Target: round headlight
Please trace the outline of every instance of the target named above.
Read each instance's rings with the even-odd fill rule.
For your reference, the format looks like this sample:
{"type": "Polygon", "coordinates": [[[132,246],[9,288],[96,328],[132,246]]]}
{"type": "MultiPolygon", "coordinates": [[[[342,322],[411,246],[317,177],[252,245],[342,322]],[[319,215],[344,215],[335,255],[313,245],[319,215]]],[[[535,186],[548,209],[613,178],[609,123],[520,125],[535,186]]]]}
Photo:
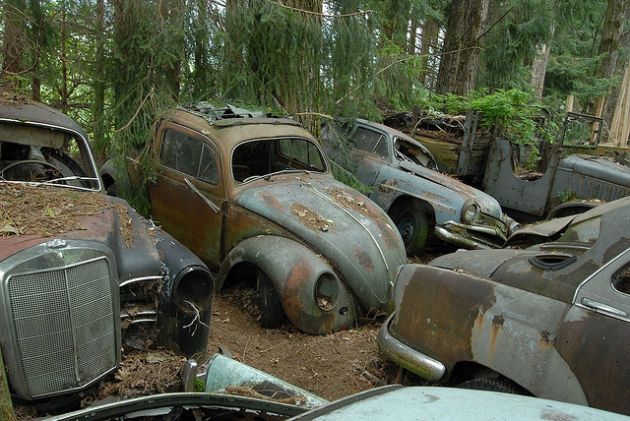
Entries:
{"type": "Polygon", "coordinates": [[[325,273],[319,277],[315,285],[315,300],[318,307],[324,311],[330,311],[335,308],[339,294],[339,289],[340,289],[338,280],[330,273],[325,273]]]}
{"type": "Polygon", "coordinates": [[[465,223],[471,223],[475,221],[479,212],[479,207],[476,202],[470,200],[465,203],[462,212],[462,221],[465,223]]]}

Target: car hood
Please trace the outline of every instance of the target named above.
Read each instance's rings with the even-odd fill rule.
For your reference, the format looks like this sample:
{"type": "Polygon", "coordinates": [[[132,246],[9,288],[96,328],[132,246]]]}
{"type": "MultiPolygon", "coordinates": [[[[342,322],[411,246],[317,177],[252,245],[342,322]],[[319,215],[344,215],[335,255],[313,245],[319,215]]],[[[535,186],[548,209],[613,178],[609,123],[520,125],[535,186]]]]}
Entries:
{"type": "Polygon", "coordinates": [[[463,272],[483,278],[490,279],[497,268],[514,257],[525,253],[521,250],[504,249],[502,250],[458,250],[457,252],[439,257],[428,263],[432,266],[463,272]]]}
{"type": "Polygon", "coordinates": [[[9,233],[5,224],[4,235],[0,235],[0,261],[29,248],[55,239],[96,241],[108,247],[115,256],[120,280],[125,280],[132,272],[135,276],[154,275],[161,271],[159,254],[155,247],[154,238],[150,235],[146,220],[141,217],[123,200],[98,193],[73,191],[56,187],[32,186],[0,183],[0,192],[9,212],[17,212],[25,205],[29,205],[25,219],[15,218],[9,233]],[[41,215],[36,224],[29,219],[31,215],[41,215]]]}
{"type": "Polygon", "coordinates": [[[501,218],[502,212],[500,205],[496,200],[487,194],[464,183],[452,177],[426,168],[420,165],[407,161],[403,161],[399,163],[401,169],[438,185],[440,190],[444,191],[443,196],[449,191],[455,192],[460,198],[462,203],[467,200],[472,199],[476,201],[480,207],[481,211],[494,217],[501,218]]]}
{"type": "Polygon", "coordinates": [[[327,176],[306,175],[274,178],[270,181],[260,180],[253,186],[239,194],[236,200],[237,204],[272,221],[288,230],[307,244],[335,267],[366,309],[384,309],[390,293],[390,285],[394,280],[398,266],[404,263],[406,258],[403,242],[397,230],[385,212],[363,195],[327,176]]]}
{"type": "Polygon", "coordinates": [[[578,173],[587,176],[617,184],[626,186],[630,185],[630,167],[618,163],[604,158],[576,155],[571,155],[561,160],[559,169],[566,169],[573,170],[578,173]]]}

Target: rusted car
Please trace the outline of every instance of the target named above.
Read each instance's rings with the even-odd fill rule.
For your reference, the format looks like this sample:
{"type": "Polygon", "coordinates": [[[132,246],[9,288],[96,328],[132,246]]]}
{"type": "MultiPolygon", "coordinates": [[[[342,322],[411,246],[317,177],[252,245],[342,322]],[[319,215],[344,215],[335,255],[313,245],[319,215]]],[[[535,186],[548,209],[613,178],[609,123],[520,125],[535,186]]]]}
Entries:
{"type": "MultiPolygon", "coordinates": [[[[262,326],[271,328],[281,325],[285,317],[305,333],[321,334],[355,326],[359,317],[386,311],[397,269],[405,260],[404,248],[400,235],[387,215],[365,196],[334,180],[325,157],[311,134],[293,120],[265,117],[230,107],[220,109],[202,102],[193,106],[181,107],[168,113],[157,122],[151,147],[156,160],[157,174],[148,187],[153,217],[171,234],[199,256],[217,274],[217,290],[244,280],[254,281],[259,291],[262,326]]],[[[105,178],[115,181],[115,174],[106,171],[105,178]]],[[[132,164],[129,174],[133,180],[135,170],[132,164]]]]}
{"type": "Polygon", "coordinates": [[[379,346],[393,361],[428,380],[501,391],[521,392],[552,399],[588,405],[630,415],[630,403],[625,392],[630,381],[630,372],[624,358],[630,351],[630,198],[624,198],[601,206],[574,217],[558,238],[523,250],[461,251],[435,259],[428,265],[410,265],[402,267],[395,289],[395,311],[382,327],[378,339],[379,346]]]}
{"type": "Polygon", "coordinates": [[[86,135],[76,123],[58,111],[40,104],[14,98],[8,101],[3,98],[0,108],[0,344],[12,394],[23,400],[37,400],[84,390],[115,369],[121,360],[121,348],[128,349],[161,346],[190,355],[206,350],[213,284],[212,276],[203,263],[166,233],[156,228],[133,211],[124,200],[106,196],[86,135]]]}
{"type": "Polygon", "coordinates": [[[430,236],[459,247],[470,249],[500,248],[512,231],[518,227],[517,223],[503,213],[497,201],[488,195],[457,180],[439,172],[434,157],[423,145],[401,132],[380,124],[359,119],[355,121],[323,126],[322,137],[327,148],[326,152],[335,157],[336,152],[328,148],[334,148],[336,135],[349,140],[354,145],[351,153],[357,164],[345,169],[352,172],[361,183],[371,187],[369,197],[389,214],[402,235],[408,254],[419,254],[430,236]]]}

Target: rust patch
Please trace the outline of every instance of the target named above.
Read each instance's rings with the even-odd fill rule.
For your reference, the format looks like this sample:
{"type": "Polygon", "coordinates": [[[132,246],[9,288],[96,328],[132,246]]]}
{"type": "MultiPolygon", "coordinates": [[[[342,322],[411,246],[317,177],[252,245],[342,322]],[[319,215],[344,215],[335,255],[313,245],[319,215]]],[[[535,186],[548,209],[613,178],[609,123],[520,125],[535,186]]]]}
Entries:
{"type": "Polygon", "coordinates": [[[45,237],[85,229],[83,223],[86,216],[102,213],[103,210],[111,206],[106,201],[103,194],[88,192],[81,192],[59,187],[41,186],[32,186],[9,183],[0,183],[0,237],[6,237],[24,235],[39,235],[45,237]]]}
{"type": "Polygon", "coordinates": [[[272,208],[279,211],[283,211],[284,209],[283,205],[282,204],[276,197],[272,195],[268,192],[264,192],[261,196],[265,203],[272,208]]]}
{"type": "Polygon", "coordinates": [[[551,421],[572,421],[577,419],[575,416],[562,412],[556,410],[546,409],[541,413],[541,419],[551,421]]]}
{"type": "Polygon", "coordinates": [[[343,190],[338,188],[333,188],[329,190],[329,192],[335,202],[345,207],[356,211],[370,218],[379,218],[379,211],[370,203],[366,201],[368,199],[354,196],[343,190]]]}
{"type": "Polygon", "coordinates": [[[373,264],[370,257],[368,253],[367,253],[358,245],[356,245],[354,249],[355,249],[355,256],[357,257],[359,264],[365,268],[368,272],[373,272],[374,269],[373,264]]]}
{"type": "Polygon", "coordinates": [[[302,224],[308,228],[314,231],[319,231],[326,232],[330,231],[334,221],[327,219],[323,218],[322,216],[300,204],[295,203],[292,207],[292,213],[297,216],[302,224]]]}
{"type": "Polygon", "coordinates": [[[496,345],[498,336],[502,328],[504,321],[503,315],[495,315],[493,318],[491,327],[490,336],[490,348],[493,356],[496,349],[496,345]]]}
{"type": "Polygon", "coordinates": [[[543,331],[539,333],[541,338],[539,344],[541,348],[548,347],[552,345],[554,340],[552,334],[547,331],[543,331]]]}
{"type": "Polygon", "coordinates": [[[134,229],[131,218],[129,214],[127,206],[121,203],[116,203],[115,207],[120,223],[119,228],[121,237],[123,240],[126,247],[129,248],[133,247],[134,243],[134,229]]]}
{"type": "Polygon", "coordinates": [[[396,309],[397,317],[392,324],[392,330],[400,340],[434,358],[438,359],[450,367],[458,361],[470,360],[472,356],[471,340],[474,328],[484,324],[484,312],[495,302],[494,291],[489,282],[469,275],[424,265],[413,265],[413,271],[401,272],[397,281],[400,286],[405,285],[402,300],[396,309]],[[427,320],[431,321],[430,325],[425,324],[427,320]]]}

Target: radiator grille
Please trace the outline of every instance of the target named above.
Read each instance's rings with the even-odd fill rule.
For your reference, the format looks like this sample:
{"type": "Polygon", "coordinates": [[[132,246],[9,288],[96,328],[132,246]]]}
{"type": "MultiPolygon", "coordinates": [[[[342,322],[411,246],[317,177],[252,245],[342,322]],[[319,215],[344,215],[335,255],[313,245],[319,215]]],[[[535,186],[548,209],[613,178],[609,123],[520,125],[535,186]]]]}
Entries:
{"type": "Polygon", "coordinates": [[[18,274],[8,278],[8,289],[20,358],[31,396],[35,397],[80,387],[96,379],[116,366],[116,346],[114,303],[108,262],[103,258],[52,270],[18,274]]]}

